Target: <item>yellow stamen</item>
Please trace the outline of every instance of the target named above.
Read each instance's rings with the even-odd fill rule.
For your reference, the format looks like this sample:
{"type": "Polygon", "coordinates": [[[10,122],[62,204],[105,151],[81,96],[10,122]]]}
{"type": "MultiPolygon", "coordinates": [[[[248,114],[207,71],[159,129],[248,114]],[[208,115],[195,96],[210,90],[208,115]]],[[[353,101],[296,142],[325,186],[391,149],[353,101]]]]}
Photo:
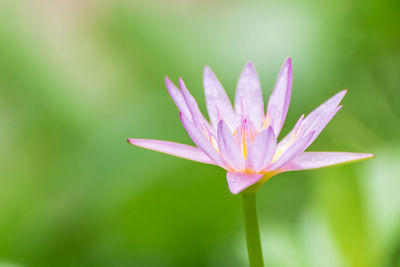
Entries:
{"type": "Polygon", "coordinates": [[[247,154],[247,148],[246,139],[246,135],[245,132],[242,136],[241,145],[244,157],[246,160],[247,154]]]}

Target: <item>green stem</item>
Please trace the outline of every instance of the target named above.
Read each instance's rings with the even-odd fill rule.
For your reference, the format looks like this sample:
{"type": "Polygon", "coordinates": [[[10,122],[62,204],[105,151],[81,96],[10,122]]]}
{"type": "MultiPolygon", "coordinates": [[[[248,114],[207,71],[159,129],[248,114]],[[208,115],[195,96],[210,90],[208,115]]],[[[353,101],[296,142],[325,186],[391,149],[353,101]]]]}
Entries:
{"type": "Polygon", "coordinates": [[[243,204],[245,220],[246,237],[247,245],[250,267],[264,267],[260,237],[258,222],[257,218],[256,203],[255,193],[253,192],[251,193],[242,193],[243,204]]]}

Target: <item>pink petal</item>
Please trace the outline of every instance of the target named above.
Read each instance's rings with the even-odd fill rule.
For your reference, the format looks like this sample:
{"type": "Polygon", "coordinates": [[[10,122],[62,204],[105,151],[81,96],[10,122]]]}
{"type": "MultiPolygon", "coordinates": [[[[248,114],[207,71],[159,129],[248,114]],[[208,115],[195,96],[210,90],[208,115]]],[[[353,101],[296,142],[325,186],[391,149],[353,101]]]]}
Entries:
{"type": "Polygon", "coordinates": [[[204,163],[211,164],[215,164],[206,154],[199,149],[195,147],[183,144],[176,143],[172,142],[158,140],[138,139],[128,139],[128,142],[132,144],[140,147],[157,151],[168,154],[187,159],[204,163]]]}
{"type": "Polygon", "coordinates": [[[202,150],[211,160],[215,162],[215,164],[219,165],[222,167],[224,167],[222,163],[221,159],[217,151],[216,150],[202,132],[182,113],[180,113],[181,122],[191,138],[198,148],[202,150]]]}
{"type": "Polygon", "coordinates": [[[165,83],[168,91],[179,110],[181,112],[190,119],[192,118],[191,114],[187,106],[184,98],[181,92],[170,80],[166,75],[165,79],[165,83]]]}
{"type": "Polygon", "coordinates": [[[267,168],[268,171],[273,171],[280,168],[281,167],[289,162],[304,151],[309,145],[310,140],[312,139],[315,133],[316,132],[312,132],[310,133],[304,137],[299,139],[293,143],[290,147],[286,149],[278,159],[269,166],[267,168]]]}
{"type": "Polygon", "coordinates": [[[235,98],[235,111],[239,114],[250,119],[253,123],[257,129],[261,129],[264,116],[264,105],[261,87],[254,65],[249,61],[245,66],[240,76],[237,86],[235,98]]]}
{"type": "Polygon", "coordinates": [[[190,93],[184,83],[182,79],[183,78],[179,78],[179,83],[181,91],[186,103],[191,115],[193,121],[198,128],[202,130],[206,130],[210,132],[214,132],[214,131],[211,127],[208,122],[204,117],[201,112],[196,101],[192,95],[190,93]]]}
{"type": "Polygon", "coordinates": [[[332,119],[341,108],[343,106],[338,106],[341,101],[348,90],[343,90],[332,97],[322,104],[308,115],[304,119],[300,118],[294,129],[284,138],[280,142],[278,146],[279,147],[285,146],[289,141],[292,137],[292,134],[298,130],[301,131],[296,138],[300,138],[304,136],[313,131],[316,133],[310,141],[309,145],[315,140],[326,126],[332,119]]]}
{"type": "Polygon", "coordinates": [[[246,166],[256,172],[257,172],[265,168],[270,162],[275,154],[277,143],[272,127],[268,127],[270,128],[264,130],[258,134],[251,145],[249,146],[246,161],[246,166]]]}
{"type": "Polygon", "coordinates": [[[332,97],[322,104],[308,115],[305,118],[301,123],[300,127],[303,132],[302,133],[303,136],[311,131],[315,131],[315,135],[311,142],[315,140],[326,126],[341,108],[343,106],[338,106],[348,90],[343,90],[332,97]]]}
{"type": "Polygon", "coordinates": [[[226,162],[235,170],[244,170],[245,166],[244,156],[243,155],[238,144],[235,139],[235,138],[230,130],[222,120],[218,123],[218,131],[217,129],[218,139],[218,143],[221,155],[226,162]]]}
{"type": "MultiPolygon", "coordinates": [[[[333,118],[342,107],[343,106],[337,106],[333,111],[328,113],[321,117],[315,125],[306,132],[309,132],[310,130],[314,131],[314,135],[312,139],[310,141],[307,147],[312,144],[326,126],[333,118]]],[[[305,132],[303,135],[306,134],[305,132]]]]}
{"type": "Polygon", "coordinates": [[[264,175],[262,174],[241,173],[235,172],[228,172],[227,175],[227,180],[229,188],[232,194],[237,194],[239,193],[248,187],[254,184],[260,180],[264,175]]]}
{"type": "Polygon", "coordinates": [[[374,155],[366,153],[360,153],[338,152],[303,152],[282,168],[285,171],[303,170],[310,169],[320,168],[339,164],[344,163],[348,163],[362,160],[367,159],[374,157],[374,155]]]}
{"type": "Polygon", "coordinates": [[[286,118],[290,102],[292,85],[292,67],[291,60],[292,59],[288,58],[283,65],[279,74],[273,91],[269,99],[267,110],[267,116],[270,117],[272,126],[274,130],[275,136],[278,137],[283,125],[286,118]]]}
{"type": "Polygon", "coordinates": [[[224,89],[211,69],[207,65],[203,72],[203,82],[205,93],[207,108],[210,120],[215,130],[219,122],[219,121],[223,119],[229,127],[229,128],[233,130],[237,127],[237,119],[231,103],[224,89]]]}
{"type": "Polygon", "coordinates": [[[301,127],[307,129],[312,128],[317,124],[318,124],[319,119],[325,115],[326,114],[334,111],[338,106],[344,97],[347,92],[347,90],[343,90],[333,96],[311,112],[311,113],[307,115],[303,122],[301,127]]]}
{"type": "Polygon", "coordinates": [[[296,123],[293,129],[293,131],[298,131],[302,122],[304,118],[304,114],[302,114],[296,123]]]}

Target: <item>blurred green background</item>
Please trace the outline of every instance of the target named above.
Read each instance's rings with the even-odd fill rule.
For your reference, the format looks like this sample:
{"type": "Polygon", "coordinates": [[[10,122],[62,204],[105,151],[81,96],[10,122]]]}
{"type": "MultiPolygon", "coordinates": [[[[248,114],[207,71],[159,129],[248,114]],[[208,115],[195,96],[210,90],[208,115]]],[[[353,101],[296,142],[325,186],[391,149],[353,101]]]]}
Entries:
{"type": "Polygon", "coordinates": [[[301,114],[307,113],[338,91],[349,87],[343,103],[344,107],[312,146],[311,150],[367,152],[377,154],[375,159],[350,165],[319,170],[281,174],[268,181],[258,193],[258,206],[266,265],[272,267],[379,267],[400,266],[400,2],[396,0],[332,1],[228,1],[172,0],[168,1],[78,0],[59,1],[47,0],[1,0],[0,8],[0,266],[207,266],[212,267],[247,266],[247,259],[240,197],[229,194],[223,170],[131,146],[125,142],[127,137],[162,139],[192,144],[178,118],[178,112],[163,83],[164,76],[168,75],[176,82],[181,75],[205,112],[201,78],[202,68],[210,64],[232,98],[239,74],[246,61],[252,60],[258,70],[266,101],[285,56],[292,56],[294,71],[293,95],[284,134],[290,129],[301,114]]]}

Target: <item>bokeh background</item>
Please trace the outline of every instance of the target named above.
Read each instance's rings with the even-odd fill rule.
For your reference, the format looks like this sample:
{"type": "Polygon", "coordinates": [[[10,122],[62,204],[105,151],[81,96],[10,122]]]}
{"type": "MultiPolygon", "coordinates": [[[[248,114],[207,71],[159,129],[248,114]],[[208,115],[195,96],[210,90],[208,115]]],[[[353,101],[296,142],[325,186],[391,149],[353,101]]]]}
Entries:
{"type": "Polygon", "coordinates": [[[400,267],[400,2],[396,0],[332,1],[305,0],[259,1],[144,0],[140,1],[107,0],[1,0],[0,8],[0,266],[207,266],[212,267],[247,266],[247,259],[240,197],[229,194],[223,170],[131,146],[126,141],[127,137],[164,139],[192,144],[178,118],[178,112],[163,83],[164,76],[169,75],[175,82],[181,75],[205,112],[201,75],[203,67],[210,64],[232,98],[240,71],[248,60],[252,60],[258,70],[266,102],[285,56],[292,56],[294,71],[293,97],[284,133],[288,132],[300,115],[310,111],[339,90],[350,88],[343,102],[344,107],[312,146],[312,150],[367,152],[377,154],[375,159],[350,165],[312,171],[281,174],[268,181],[258,193],[258,206],[266,265],[272,267],[400,267]]]}

